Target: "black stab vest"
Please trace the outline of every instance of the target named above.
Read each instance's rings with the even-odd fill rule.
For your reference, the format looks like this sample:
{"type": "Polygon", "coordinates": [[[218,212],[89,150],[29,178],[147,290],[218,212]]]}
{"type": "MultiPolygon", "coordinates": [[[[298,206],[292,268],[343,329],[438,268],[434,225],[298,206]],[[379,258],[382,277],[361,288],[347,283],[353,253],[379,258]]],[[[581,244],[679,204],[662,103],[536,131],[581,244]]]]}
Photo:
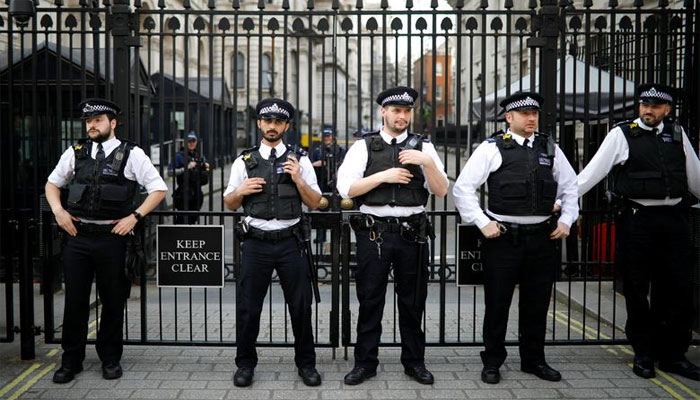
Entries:
{"type": "Polygon", "coordinates": [[[488,177],[488,209],[496,214],[519,216],[547,216],[551,214],[556,197],[558,184],[554,179],[552,170],[554,162],[554,144],[547,135],[535,133],[533,147],[520,146],[511,136],[501,134],[488,140],[495,141],[502,159],[502,165],[488,177]]]}
{"type": "Polygon", "coordinates": [[[404,147],[422,151],[423,138],[418,134],[409,133],[404,141],[393,145],[386,143],[379,133],[364,136],[364,140],[367,146],[368,159],[364,177],[392,168],[397,167],[408,169],[413,176],[408,184],[397,184],[383,183],[361,197],[358,203],[373,206],[389,205],[394,206],[426,206],[430,193],[424,188],[425,178],[420,166],[411,164],[402,165],[398,160],[398,154],[404,147]]]}
{"type": "MultiPolygon", "coordinates": [[[[246,150],[241,154],[246,167],[248,178],[259,177],[265,179],[266,183],[261,192],[245,196],[242,203],[246,215],[260,219],[268,220],[275,219],[286,220],[298,218],[302,215],[302,202],[300,194],[290,174],[282,172],[283,166],[288,154],[295,153],[288,147],[284,154],[279,155],[273,163],[263,158],[259,151],[258,147],[246,150]]],[[[296,154],[297,159],[307,154],[300,149],[296,154]]]]}
{"type": "Polygon", "coordinates": [[[617,125],[621,128],[629,147],[629,158],[625,163],[617,166],[614,172],[614,187],[616,193],[627,198],[650,199],[678,198],[685,196],[688,190],[686,169],[682,138],[682,131],[679,125],[665,124],[662,132],[658,135],[651,131],[643,129],[633,122],[628,122],[617,125]]]}
{"type": "Polygon", "coordinates": [[[71,215],[81,218],[97,220],[107,220],[124,218],[136,209],[135,199],[138,183],[125,177],[124,171],[130,152],[136,145],[127,141],[121,141],[119,146],[100,162],[90,157],[90,151],[93,143],[89,140],[82,140],[73,146],[75,157],[74,177],[68,188],[68,192],[64,206],[71,215]]]}

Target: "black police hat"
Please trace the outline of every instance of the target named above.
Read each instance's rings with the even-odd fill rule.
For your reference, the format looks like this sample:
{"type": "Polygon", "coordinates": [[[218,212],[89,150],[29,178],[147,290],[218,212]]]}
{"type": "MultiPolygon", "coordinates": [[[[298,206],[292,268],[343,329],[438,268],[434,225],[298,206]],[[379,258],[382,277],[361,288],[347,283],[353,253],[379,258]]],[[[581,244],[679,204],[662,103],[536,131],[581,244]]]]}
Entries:
{"type": "Polygon", "coordinates": [[[518,92],[506,98],[498,104],[504,108],[505,112],[515,111],[536,110],[540,110],[541,106],[544,102],[544,98],[537,93],[533,92],[518,92]]]}
{"type": "Polygon", "coordinates": [[[293,119],[295,112],[294,107],[288,102],[284,100],[276,98],[266,98],[259,102],[256,107],[256,112],[258,116],[258,119],[269,117],[287,120],[293,119]]]}
{"type": "Polygon", "coordinates": [[[393,105],[409,107],[413,107],[418,96],[418,92],[412,88],[404,86],[399,86],[385,90],[379,94],[376,100],[377,104],[383,107],[390,105],[393,105]]]}
{"type": "Polygon", "coordinates": [[[108,113],[116,116],[120,114],[121,110],[116,104],[111,101],[105,99],[97,98],[90,98],[85,100],[84,100],[79,104],[79,108],[81,111],[81,119],[85,119],[108,113]]]}
{"type": "Polygon", "coordinates": [[[639,103],[660,104],[669,104],[673,102],[673,97],[674,89],[668,85],[652,83],[641,84],[637,89],[637,95],[639,99],[639,103]]]}
{"type": "Polygon", "coordinates": [[[333,134],[333,128],[330,126],[324,126],[322,130],[322,135],[325,136],[332,136],[333,134]]]}

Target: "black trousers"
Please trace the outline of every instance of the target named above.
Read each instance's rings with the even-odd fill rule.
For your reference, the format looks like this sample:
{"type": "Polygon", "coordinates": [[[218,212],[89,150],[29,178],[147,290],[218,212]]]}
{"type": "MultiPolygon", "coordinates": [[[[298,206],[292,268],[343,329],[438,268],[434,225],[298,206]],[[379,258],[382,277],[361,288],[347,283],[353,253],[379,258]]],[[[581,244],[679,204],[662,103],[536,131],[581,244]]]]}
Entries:
{"type": "Polygon", "coordinates": [[[292,323],[292,328],[295,339],[295,362],[298,368],[315,367],[315,353],[311,317],[312,294],[306,257],[301,251],[296,238],[292,237],[277,241],[248,238],[242,244],[242,262],[237,287],[237,355],[235,361],[238,367],[255,368],[258,361],[256,343],[259,332],[261,315],[264,299],[268,291],[273,270],[277,271],[292,323]]]}
{"type": "Polygon", "coordinates": [[[525,363],[540,363],[545,361],[544,348],[546,321],[557,262],[555,241],[549,239],[549,232],[543,231],[529,233],[519,232],[519,238],[516,242],[510,232],[497,238],[484,240],[483,244],[484,268],[485,312],[483,328],[483,336],[486,349],[480,353],[484,366],[500,367],[508,355],[504,345],[511,302],[516,284],[520,284],[519,311],[519,336],[521,361],[525,363]]]}
{"type": "Polygon", "coordinates": [[[84,360],[90,307],[90,299],[93,277],[96,277],[96,286],[101,304],[101,315],[96,341],[96,349],[101,362],[119,361],[122,355],[123,347],[122,339],[123,333],[124,306],[128,284],[125,273],[126,237],[107,233],[84,233],[79,231],[76,237],[67,236],[63,257],[65,280],[65,303],[62,336],[62,365],[72,368],[80,366],[84,360]]]}
{"type": "Polygon", "coordinates": [[[367,368],[373,370],[378,366],[378,347],[382,331],[381,323],[383,315],[389,272],[393,268],[399,316],[399,326],[401,338],[401,362],[405,367],[424,365],[425,337],[421,325],[427,294],[427,278],[428,246],[424,243],[422,266],[423,270],[417,307],[414,305],[418,256],[420,244],[404,240],[399,233],[382,232],[381,258],[380,259],[376,243],[369,240],[369,230],[356,230],[358,267],[356,275],[356,286],[359,309],[357,329],[357,343],[354,350],[355,366],[367,368]]]}
{"type": "Polygon", "coordinates": [[[686,210],[683,206],[661,206],[655,207],[629,206],[618,216],[616,235],[617,240],[616,263],[622,274],[627,313],[626,334],[637,356],[647,356],[666,361],[682,360],[691,340],[693,317],[691,248],[686,210]]]}

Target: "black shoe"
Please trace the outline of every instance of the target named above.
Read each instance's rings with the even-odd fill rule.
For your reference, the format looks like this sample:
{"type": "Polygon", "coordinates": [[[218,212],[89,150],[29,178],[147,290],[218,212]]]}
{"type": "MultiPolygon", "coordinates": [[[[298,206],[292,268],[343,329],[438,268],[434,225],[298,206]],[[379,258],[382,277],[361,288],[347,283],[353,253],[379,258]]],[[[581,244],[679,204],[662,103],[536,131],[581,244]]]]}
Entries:
{"type": "Polygon", "coordinates": [[[659,368],[663,371],[673,373],[695,381],[700,381],[700,368],[692,363],[686,359],[681,360],[673,362],[669,362],[663,361],[659,363],[659,368]]]}
{"type": "Polygon", "coordinates": [[[484,383],[491,384],[495,384],[499,383],[501,379],[501,375],[498,367],[484,366],[481,373],[481,379],[484,383]]]}
{"type": "Polygon", "coordinates": [[[298,371],[298,375],[302,378],[303,382],[306,386],[318,386],[322,383],[321,377],[317,370],[313,367],[306,368],[300,368],[298,371]]]}
{"type": "Polygon", "coordinates": [[[234,385],[238,387],[246,387],[251,385],[253,380],[254,372],[253,368],[246,367],[238,368],[234,375],[233,380],[234,385]]]}
{"type": "Polygon", "coordinates": [[[633,372],[638,376],[646,379],[650,379],[656,376],[654,368],[654,361],[650,357],[644,356],[635,356],[633,364],[633,372]]]}
{"type": "Polygon", "coordinates": [[[556,382],[561,380],[561,374],[544,362],[540,364],[521,364],[521,371],[526,373],[533,374],[539,378],[545,380],[549,381],[556,382]]]}
{"type": "Polygon", "coordinates": [[[119,361],[109,361],[102,364],[102,374],[103,378],[109,380],[113,379],[117,379],[121,377],[123,373],[123,371],[119,361]]]}
{"type": "Polygon", "coordinates": [[[75,378],[75,375],[79,373],[83,370],[82,366],[75,368],[70,368],[65,366],[61,366],[54,374],[53,379],[52,379],[54,383],[62,384],[67,383],[71,381],[75,378]]]}
{"type": "Polygon", "coordinates": [[[344,378],[344,383],[350,385],[355,385],[359,384],[372,377],[376,376],[376,370],[370,370],[364,367],[354,367],[344,378]]]}
{"type": "Polygon", "coordinates": [[[404,369],[405,374],[411,377],[419,383],[424,384],[434,384],[434,378],[431,372],[427,370],[425,366],[420,365],[418,366],[409,366],[404,369]]]}

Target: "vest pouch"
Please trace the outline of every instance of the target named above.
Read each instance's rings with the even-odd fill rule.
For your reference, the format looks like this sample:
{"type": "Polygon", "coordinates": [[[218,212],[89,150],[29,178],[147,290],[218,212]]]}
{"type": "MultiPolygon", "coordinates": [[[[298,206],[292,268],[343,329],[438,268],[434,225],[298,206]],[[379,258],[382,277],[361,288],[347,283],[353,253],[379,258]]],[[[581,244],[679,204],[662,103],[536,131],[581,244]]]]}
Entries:
{"type": "Polygon", "coordinates": [[[502,183],[498,189],[503,199],[526,199],[528,192],[528,185],[527,181],[507,181],[502,183]]]}
{"type": "Polygon", "coordinates": [[[128,194],[128,189],[126,186],[110,185],[101,185],[101,196],[102,200],[112,201],[117,202],[122,202],[127,200],[128,194]]]}
{"type": "Polygon", "coordinates": [[[630,187],[633,193],[640,193],[640,195],[652,197],[652,194],[657,193],[665,193],[665,187],[663,177],[661,171],[638,171],[638,172],[629,172],[630,183],[630,187]]]}
{"type": "Polygon", "coordinates": [[[278,213],[280,219],[290,219],[297,218],[301,213],[301,199],[295,184],[278,184],[277,188],[279,200],[278,203],[279,208],[278,213]]]}
{"type": "Polygon", "coordinates": [[[542,202],[548,206],[548,207],[553,205],[556,199],[558,185],[556,181],[550,181],[538,180],[537,182],[538,188],[538,192],[541,193],[542,198],[542,202]]]}
{"type": "Polygon", "coordinates": [[[68,206],[77,206],[80,202],[85,192],[87,185],[74,183],[70,185],[68,191],[67,202],[68,206]]]}

